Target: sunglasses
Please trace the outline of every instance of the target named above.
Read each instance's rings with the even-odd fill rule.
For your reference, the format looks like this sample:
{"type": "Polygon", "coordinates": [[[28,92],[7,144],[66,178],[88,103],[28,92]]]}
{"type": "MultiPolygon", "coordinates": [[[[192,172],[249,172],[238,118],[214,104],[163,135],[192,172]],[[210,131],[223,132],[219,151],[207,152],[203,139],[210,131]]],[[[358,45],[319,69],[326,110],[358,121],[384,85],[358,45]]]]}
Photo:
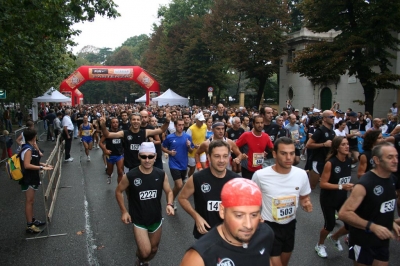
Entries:
{"type": "Polygon", "coordinates": [[[155,155],[143,155],[139,154],[139,157],[144,160],[149,159],[150,159],[150,160],[155,158],[155,155]]]}
{"type": "Polygon", "coordinates": [[[335,118],[335,116],[326,116],[326,117],[331,119],[335,118]]]}

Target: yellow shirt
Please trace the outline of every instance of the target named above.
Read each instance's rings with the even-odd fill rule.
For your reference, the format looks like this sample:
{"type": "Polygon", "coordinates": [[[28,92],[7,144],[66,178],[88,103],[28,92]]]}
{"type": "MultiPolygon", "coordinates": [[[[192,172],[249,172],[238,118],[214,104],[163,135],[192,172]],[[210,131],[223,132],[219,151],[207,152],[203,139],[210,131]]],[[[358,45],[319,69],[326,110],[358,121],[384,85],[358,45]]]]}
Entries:
{"type": "MultiPolygon", "coordinates": [[[[203,124],[200,128],[195,124],[194,124],[191,126],[189,128],[191,132],[192,140],[195,145],[200,145],[206,139],[206,135],[207,127],[205,123],[203,123],[203,124]]],[[[194,158],[197,151],[197,149],[193,149],[193,151],[188,153],[188,157],[190,157],[194,158]]]]}

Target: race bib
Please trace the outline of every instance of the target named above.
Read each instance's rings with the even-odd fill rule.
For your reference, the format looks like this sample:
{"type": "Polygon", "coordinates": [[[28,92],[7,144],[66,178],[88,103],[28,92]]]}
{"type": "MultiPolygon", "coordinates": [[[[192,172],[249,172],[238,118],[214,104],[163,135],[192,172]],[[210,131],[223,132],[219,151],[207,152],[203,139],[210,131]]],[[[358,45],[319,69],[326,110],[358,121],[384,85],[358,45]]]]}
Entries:
{"type": "Polygon", "coordinates": [[[294,217],[296,210],[296,196],[292,195],[293,196],[283,196],[275,198],[272,198],[272,215],[274,220],[277,221],[284,221],[289,219],[294,218],[294,217]]]}
{"type": "Polygon", "coordinates": [[[139,144],[131,144],[130,146],[130,150],[139,150],[140,146],[139,144]]]}
{"type": "Polygon", "coordinates": [[[344,177],[340,178],[338,184],[341,185],[350,183],[351,177],[352,176],[347,176],[349,177],[344,177]]]}
{"type": "Polygon", "coordinates": [[[208,201],[207,204],[207,211],[219,211],[219,206],[221,202],[222,201],[208,201]]]}
{"type": "Polygon", "coordinates": [[[139,199],[142,200],[147,200],[152,199],[157,197],[157,190],[146,190],[148,191],[143,191],[139,192],[139,199]]]}
{"type": "Polygon", "coordinates": [[[393,199],[382,203],[380,208],[380,212],[383,213],[391,212],[395,210],[395,207],[396,201],[397,200],[393,199]]]}
{"type": "Polygon", "coordinates": [[[264,160],[264,153],[253,153],[253,158],[252,163],[253,161],[253,167],[257,167],[263,164],[264,160]]]}
{"type": "Polygon", "coordinates": [[[85,136],[90,136],[90,130],[83,130],[82,135],[85,136]]]}
{"type": "Polygon", "coordinates": [[[121,139],[112,139],[112,144],[120,144],[121,143],[121,139]]]}
{"type": "Polygon", "coordinates": [[[293,141],[299,140],[299,131],[297,130],[293,130],[295,131],[291,131],[291,137],[293,141]]]}

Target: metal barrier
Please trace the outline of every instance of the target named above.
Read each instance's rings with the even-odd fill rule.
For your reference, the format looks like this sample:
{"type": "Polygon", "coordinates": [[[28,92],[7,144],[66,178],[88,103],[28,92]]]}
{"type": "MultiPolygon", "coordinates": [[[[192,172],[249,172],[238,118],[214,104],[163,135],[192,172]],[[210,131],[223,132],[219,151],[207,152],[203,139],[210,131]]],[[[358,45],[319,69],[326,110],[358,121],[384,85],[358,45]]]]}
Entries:
{"type": "Polygon", "coordinates": [[[47,231],[47,235],[43,236],[38,236],[26,239],[35,239],[52,237],[59,236],[63,236],[67,235],[66,233],[62,234],[50,235],[49,223],[51,223],[57,197],[60,186],[62,170],[62,163],[63,161],[65,141],[63,141],[61,135],[59,135],[56,141],[56,146],[55,146],[46,162],[46,164],[54,166],[53,170],[41,171],[41,177],[43,192],[43,198],[47,221],[48,223],[46,227],[47,231]]]}
{"type": "Polygon", "coordinates": [[[45,141],[42,139],[45,134],[47,138],[47,131],[44,126],[44,122],[43,120],[39,120],[35,122],[35,128],[37,132],[38,140],[39,141],[45,141]]]}

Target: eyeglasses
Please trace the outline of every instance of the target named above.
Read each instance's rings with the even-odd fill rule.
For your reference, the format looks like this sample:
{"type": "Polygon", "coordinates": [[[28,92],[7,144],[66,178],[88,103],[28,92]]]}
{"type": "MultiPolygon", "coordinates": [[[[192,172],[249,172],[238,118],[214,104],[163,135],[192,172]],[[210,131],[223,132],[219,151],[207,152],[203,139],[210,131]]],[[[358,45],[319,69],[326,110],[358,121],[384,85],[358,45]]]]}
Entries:
{"type": "Polygon", "coordinates": [[[155,158],[155,155],[143,155],[139,154],[139,157],[144,160],[149,159],[150,160],[155,158]]]}

